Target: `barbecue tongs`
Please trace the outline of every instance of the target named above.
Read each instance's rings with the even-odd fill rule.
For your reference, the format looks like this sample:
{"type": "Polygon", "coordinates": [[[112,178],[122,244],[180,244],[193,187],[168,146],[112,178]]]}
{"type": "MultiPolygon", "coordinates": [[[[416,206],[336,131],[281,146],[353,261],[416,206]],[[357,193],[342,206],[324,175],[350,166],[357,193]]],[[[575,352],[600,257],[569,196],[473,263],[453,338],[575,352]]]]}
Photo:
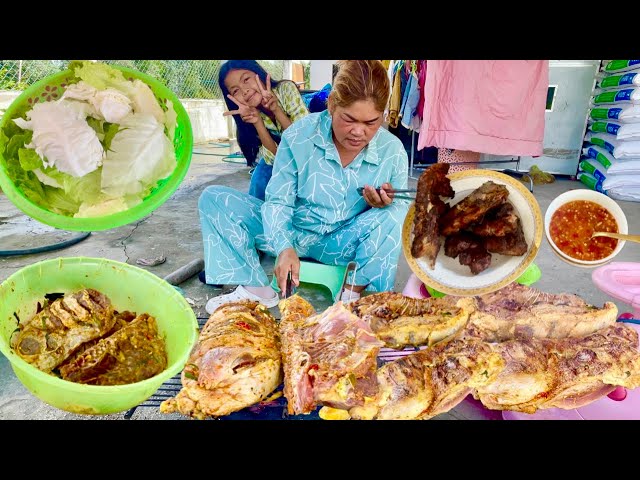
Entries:
{"type": "MultiPolygon", "coordinates": [[[[415,194],[417,189],[385,189],[386,194],[393,193],[395,199],[414,200],[416,199],[409,195],[398,195],[398,193],[407,193],[411,194],[411,193],[415,194]]],[[[357,188],[357,193],[362,197],[364,192],[364,187],[357,188]]],[[[379,195],[381,188],[375,188],[379,195]]]]}

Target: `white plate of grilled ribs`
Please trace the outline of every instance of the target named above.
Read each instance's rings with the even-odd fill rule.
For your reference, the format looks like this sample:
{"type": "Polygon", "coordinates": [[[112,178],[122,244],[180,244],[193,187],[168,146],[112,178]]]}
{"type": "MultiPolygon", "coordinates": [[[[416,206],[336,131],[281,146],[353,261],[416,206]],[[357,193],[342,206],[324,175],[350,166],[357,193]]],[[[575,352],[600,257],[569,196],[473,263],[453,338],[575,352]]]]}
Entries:
{"type": "Polygon", "coordinates": [[[419,179],[415,203],[411,205],[403,226],[403,252],[412,271],[429,287],[443,293],[453,295],[479,295],[493,292],[516,280],[535,259],[542,239],[543,225],[540,208],[535,198],[521,182],[505,174],[490,170],[470,170],[448,174],[448,164],[440,163],[427,168],[419,179]]]}

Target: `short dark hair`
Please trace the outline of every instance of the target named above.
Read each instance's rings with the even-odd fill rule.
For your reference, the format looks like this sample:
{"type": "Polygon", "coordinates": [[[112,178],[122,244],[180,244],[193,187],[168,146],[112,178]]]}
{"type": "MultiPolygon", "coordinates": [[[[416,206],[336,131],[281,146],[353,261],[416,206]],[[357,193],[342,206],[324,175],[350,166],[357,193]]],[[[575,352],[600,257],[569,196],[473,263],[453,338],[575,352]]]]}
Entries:
{"type": "MultiPolygon", "coordinates": [[[[239,115],[233,115],[236,126],[236,137],[241,150],[246,160],[248,166],[252,166],[255,162],[261,143],[254,125],[242,121],[239,115]]],[[[265,86],[268,72],[254,60],[228,60],[221,65],[218,77],[218,82],[228,109],[231,111],[238,108],[227,96],[229,92],[224,83],[226,77],[230,71],[241,69],[252,71],[258,75],[265,86]]],[[[280,141],[280,136],[269,133],[278,145],[280,141]]],[[[270,79],[272,88],[279,84],[279,80],[270,79]]]]}

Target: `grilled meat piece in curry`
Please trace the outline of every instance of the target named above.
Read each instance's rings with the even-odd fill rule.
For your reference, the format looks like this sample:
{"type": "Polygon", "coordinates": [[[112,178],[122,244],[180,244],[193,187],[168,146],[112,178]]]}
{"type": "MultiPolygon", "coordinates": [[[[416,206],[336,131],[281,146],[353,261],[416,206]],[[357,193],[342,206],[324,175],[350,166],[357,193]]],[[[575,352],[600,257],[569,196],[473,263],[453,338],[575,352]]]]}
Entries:
{"type": "Polygon", "coordinates": [[[50,372],[64,361],[84,343],[103,336],[112,329],[116,321],[113,308],[109,299],[101,293],[92,289],[85,289],[78,292],[67,294],[47,305],[29,321],[20,325],[20,330],[13,344],[15,352],[22,358],[44,372],[50,372]]]}
{"type": "Polygon", "coordinates": [[[159,408],[162,413],[176,412],[198,419],[228,415],[263,400],[281,384],[282,376],[280,347],[276,322],[267,307],[257,302],[247,300],[224,304],[215,310],[201,330],[199,338],[190,355],[181,377],[183,387],[176,397],[164,401],[159,408]]]}
{"type": "Polygon", "coordinates": [[[84,343],[57,367],[57,371],[64,366],[72,362],[88,349],[96,345],[101,340],[108,337],[127,325],[136,318],[136,313],[128,311],[121,312],[115,312],[115,322],[112,328],[102,336],[84,343]]]}
{"type": "Polygon", "coordinates": [[[470,314],[474,309],[474,299],[467,297],[462,297],[454,304],[449,300],[444,300],[436,298],[416,299],[395,292],[383,292],[363,297],[347,306],[350,310],[369,324],[376,337],[384,342],[387,347],[397,349],[409,346],[432,345],[453,335],[461,329],[467,322],[470,314]]]}
{"type": "Polygon", "coordinates": [[[159,337],[155,318],[145,313],[138,316],[132,321],[87,349],[67,363],[60,367],[60,373],[63,379],[73,382],[94,385],[120,385],[133,383],[153,377],[164,370],[167,366],[167,355],[164,340],[159,337]]]}

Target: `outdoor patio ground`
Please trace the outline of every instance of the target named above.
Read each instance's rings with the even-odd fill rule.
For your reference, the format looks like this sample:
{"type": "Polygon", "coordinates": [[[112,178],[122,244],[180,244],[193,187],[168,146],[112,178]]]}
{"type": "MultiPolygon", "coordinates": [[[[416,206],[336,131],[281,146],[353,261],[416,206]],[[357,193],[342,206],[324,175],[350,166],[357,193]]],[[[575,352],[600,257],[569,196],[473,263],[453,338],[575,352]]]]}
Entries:
{"type": "MultiPolygon", "coordinates": [[[[181,186],[169,200],[152,214],[135,223],[111,230],[92,233],[88,238],[70,247],[46,253],[18,256],[0,256],[0,282],[24,266],[49,258],[81,256],[103,257],[133,264],[140,258],[151,258],[165,254],[167,262],[153,267],[144,267],[161,278],[193,260],[202,257],[202,244],[197,206],[198,198],[203,189],[210,185],[219,184],[226,185],[247,192],[250,175],[243,159],[225,158],[231,151],[227,144],[213,142],[195,147],[191,166],[181,186]]],[[[0,419],[123,419],[123,414],[90,417],[68,413],[49,406],[30,394],[15,376],[7,359],[0,355],[0,419]]],[[[535,286],[550,293],[570,292],[579,295],[589,302],[599,306],[612,299],[597,289],[591,281],[591,270],[571,266],[558,260],[544,238],[535,262],[542,271],[542,278],[535,286]]],[[[53,243],[53,239],[68,237],[73,234],[61,232],[28,218],[12,205],[4,195],[0,195],[0,250],[53,243]]],[[[207,318],[204,306],[209,298],[222,292],[200,282],[196,276],[180,285],[198,317],[207,318]]],[[[555,183],[536,187],[534,193],[543,214],[551,201],[560,194],[568,190],[585,188],[581,183],[559,178],[555,183]]],[[[299,292],[311,301],[319,311],[331,304],[329,292],[321,287],[303,286],[299,292]]],[[[466,402],[436,419],[467,419],[484,418],[485,413],[466,402]]],[[[640,233],[640,209],[638,203],[619,202],[627,217],[631,233],[640,233]]],[[[185,419],[178,414],[164,415],[155,408],[137,408],[131,419],[185,419]]],[[[615,261],[638,261],[640,257],[640,245],[628,242],[615,261]]],[[[401,254],[395,288],[397,292],[402,290],[410,274],[410,269],[401,254]]],[[[269,273],[273,266],[273,260],[268,258],[263,261],[269,273]]],[[[627,305],[617,302],[620,313],[629,310],[627,305]]],[[[415,186],[415,179],[410,179],[410,186],[415,186]]],[[[273,315],[280,315],[275,307],[273,315]]]]}

